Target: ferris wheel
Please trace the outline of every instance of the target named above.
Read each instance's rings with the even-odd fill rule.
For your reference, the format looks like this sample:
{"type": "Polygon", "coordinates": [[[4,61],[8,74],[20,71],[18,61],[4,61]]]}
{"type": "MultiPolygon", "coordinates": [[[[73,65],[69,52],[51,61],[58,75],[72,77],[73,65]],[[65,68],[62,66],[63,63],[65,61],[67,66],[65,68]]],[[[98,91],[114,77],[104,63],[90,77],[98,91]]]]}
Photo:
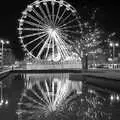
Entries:
{"type": "Polygon", "coordinates": [[[34,58],[40,60],[44,59],[49,60],[57,61],[62,59],[63,60],[67,58],[71,55],[70,49],[70,45],[74,42],[76,35],[77,34],[79,34],[81,30],[81,24],[79,20],[80,19],[75,8],[68,3],[62,0],[36,0],[36,1],[27,6],[27,8],[22,12],[22,16],[19,20],[19,25],[18,30],[19,34],[19,38],[21,42],[24,49],[25,50],[27,51],[28,55],[29,55],[34,58]]]}

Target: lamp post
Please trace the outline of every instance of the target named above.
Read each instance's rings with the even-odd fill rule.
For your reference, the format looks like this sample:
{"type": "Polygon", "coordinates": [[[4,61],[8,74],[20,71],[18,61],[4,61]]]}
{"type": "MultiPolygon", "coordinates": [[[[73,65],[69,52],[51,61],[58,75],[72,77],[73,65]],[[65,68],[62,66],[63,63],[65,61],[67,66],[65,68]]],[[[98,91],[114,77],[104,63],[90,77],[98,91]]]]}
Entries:
{"type": "Polygon", "coordinates": [[[119,43],[114,43],[112,42],[108,45],[111,45],[109,46],[113,48],[113,61],[115,57],[115,47],[118,47],[119,45],[119,43]]]}
{"type": "Polygon", "coordinates": [[[3,68],[4,56],[4,44],[9,44],[9,41],[0,40],[1,46],[1,57],[2,55],[1,67],[3,68]]]}

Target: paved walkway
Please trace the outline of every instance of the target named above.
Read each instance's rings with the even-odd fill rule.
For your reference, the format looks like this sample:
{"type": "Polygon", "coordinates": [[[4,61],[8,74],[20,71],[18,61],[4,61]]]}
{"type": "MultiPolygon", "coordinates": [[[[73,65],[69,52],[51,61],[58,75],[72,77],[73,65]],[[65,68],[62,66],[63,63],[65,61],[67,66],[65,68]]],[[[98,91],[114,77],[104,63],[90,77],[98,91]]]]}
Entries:
{"type": "Polygon", "coordinates": [[[94,73],[96,72],[93,73],[91,72],[82,73],[82,75],[89,76],[99,77],[113,80],[120,80],[120,71],[109,71],[101,72],[103,71],[99,72],[94,73]]]}
{"type": "Polygon", "coordinates": [[[74,74],[76,73],[71,73],[70,76],[70,80],[81,81],[86,81],[86,82],[95,86],[97,86],[101,88],[114,91],[119,92],[120,92],[120,71],[101,71],[97,72],[99,71],[95,72],[96,71],[92,72],[94,71],[90,71],[86,72],[78,73],[74,74]]]}
{"type": "Polygon", "coordinates": [[[74,78],[78,79],[82,76],[91,76],[96,77],[109,79],[114,80],[120,80],[120,71],[110,71],[112,70],[108,71],[110,70],[104,70],[106,71],[102,70],[98,71],[100,70],[94,71],[96,70],[92,71],[83,71],[79,73],[71,73],[71,76],[74,76],[72,77],[73,79],[75,75],[76,77],[74,78]]]}

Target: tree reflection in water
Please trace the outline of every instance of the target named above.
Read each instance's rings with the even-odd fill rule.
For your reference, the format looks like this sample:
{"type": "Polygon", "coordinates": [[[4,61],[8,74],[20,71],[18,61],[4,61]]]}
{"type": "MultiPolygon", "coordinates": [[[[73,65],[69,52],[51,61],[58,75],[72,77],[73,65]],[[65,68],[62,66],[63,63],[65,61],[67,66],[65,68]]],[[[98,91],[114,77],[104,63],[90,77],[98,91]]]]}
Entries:
{"type": "Polygon", "coordinates": [[[70,81],[69,78],[69,74],[26,74],[25,77],[25,87],[23,91],[21,96],[20,101],[18,104],[17,115],[18,113],[18,120],[99,120],[103,119],[106,120],[110,120],[111,116],[111,114],[105,111],[104,110],[104,106],[106,103],[106,99],[97,94],[96,92],[92,90],[88,90],[88,89],[85,84],[83,84],[80,80],[79,82],[75,81],[70,81]]]}

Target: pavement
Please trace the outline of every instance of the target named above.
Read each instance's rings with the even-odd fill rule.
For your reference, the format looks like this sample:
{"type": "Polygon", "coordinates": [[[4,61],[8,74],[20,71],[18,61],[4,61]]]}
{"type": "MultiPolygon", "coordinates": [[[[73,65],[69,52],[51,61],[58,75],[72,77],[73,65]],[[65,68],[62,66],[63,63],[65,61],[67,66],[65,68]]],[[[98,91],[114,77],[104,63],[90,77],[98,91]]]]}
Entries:
{"type": "Polygon", "coordinates": [[[120,80],[120,70],[86,70],[79,73],[77,73],[75,74],[76,73],[71,73],[72,76],[90,76],[104,78],[112,80],[120,80]]]}
{"type": "Polygon", "coordinates": [[[85,76],[91,76],[105,78],[111,80],[120,80],[120,71],[107,71],[103,72],[98,72],[94,73],[88,72],[90,73],[85,72],[87,73],[81,73],[85,76]]]}
{"type": "Polygon", "coordinates": [[[98,87],[109,90],[119,92],[120,94],[120,71],[111,71],[107,70],[109,71],[86,71],[85,73],[85,71],[81,73],[78,73],[74,74],[76,73],[71,73],[70,76],[70,80],[79,81],[85,81],[89,84],[91,84],[98,87]]]}

